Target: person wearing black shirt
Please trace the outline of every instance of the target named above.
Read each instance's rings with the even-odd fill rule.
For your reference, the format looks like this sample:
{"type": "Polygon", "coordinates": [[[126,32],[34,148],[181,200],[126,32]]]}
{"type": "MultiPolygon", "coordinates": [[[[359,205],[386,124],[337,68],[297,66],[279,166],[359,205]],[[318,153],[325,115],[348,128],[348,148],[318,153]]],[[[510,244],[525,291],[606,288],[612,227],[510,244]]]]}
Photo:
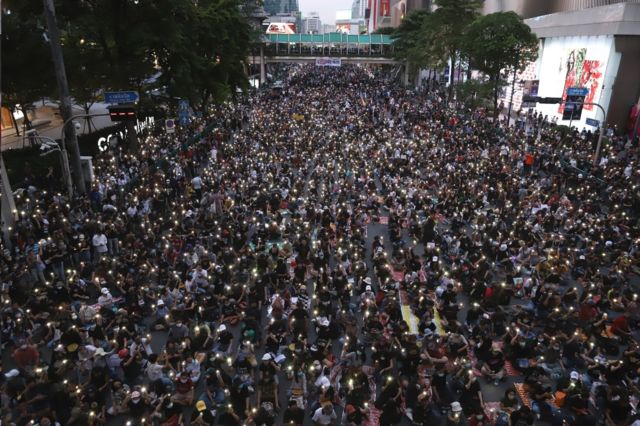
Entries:
{"type": "Polygon", "coordinates": [[[146,398],[142,397],[139,391],[133,391],[130,395],[129,394],[123,403],[128,408],[130,416],[137,420],[139,420],[146,416],[149,412],[150,406],[146,398]]]}
{"type": "Polygon", "coordinates": [[[288,406],[284,412],[283,423],[284,425],[299,426],[303,425],[305,414],[304,410],[298,406],[295,400],[289,400],[288,406]]]}
{"type": "Polygon", "coordinates": [[[514,426],[530,426],[534,424],[536,416],[528,406],[523,404],[519,409],[511,413],[511,424],[514,426]]]}
{"type": "Polygon", "coordinates": [[[301,338],[305,338],[307,334],[309,313],[298,303],[291,312],[289,322],[289,329],[293,336],[300,336],[301,338]]]}
{"type": "Polygon", "coordinates": [[[223,426],[241,426],[241,420],[234,409],[232,405],[228,405],[224,411],[220,415],[218,418],[218,425],[223,426]]]}
{"type": "Polygon", "coordinates": [[[215,423],[215,417],[207,407],[204,401],[201,400],[196,403],[196,407],[192,412],[190,424],[196,426],[213,426],[215,423]]]}

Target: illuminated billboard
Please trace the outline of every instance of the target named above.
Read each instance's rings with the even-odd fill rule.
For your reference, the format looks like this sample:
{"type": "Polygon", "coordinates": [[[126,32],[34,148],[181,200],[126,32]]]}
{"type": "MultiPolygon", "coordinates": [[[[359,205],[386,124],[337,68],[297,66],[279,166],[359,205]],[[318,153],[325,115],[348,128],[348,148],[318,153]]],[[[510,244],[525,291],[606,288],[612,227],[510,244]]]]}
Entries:
{"type": "MultiPolygon", "coordinates": [[[[545,38],[537,68],[537,77],[539,81],[538,96],[545,97],[561,97],[566,101],[568,89],[584,89],[586,93],[584,103],[598,103],[607,111],[611,96],[613,84],[618,67],[613,36],[567,36],[545,38]]],[[[573,120],[573,125],[581,128],[586,125],[586,119],[602,120],[602,114],[595,105],[584,105],[580,120],[573,120]]],[[[535,109],[550,118],[561,119],[564,115],[565,104],[538,104],[535,109]]]]}
{"type": "Polygon", "coordinates": [[[296,34],[296,28],[295,23],[270,23],[266,30],[266,34],[296,34]]]}

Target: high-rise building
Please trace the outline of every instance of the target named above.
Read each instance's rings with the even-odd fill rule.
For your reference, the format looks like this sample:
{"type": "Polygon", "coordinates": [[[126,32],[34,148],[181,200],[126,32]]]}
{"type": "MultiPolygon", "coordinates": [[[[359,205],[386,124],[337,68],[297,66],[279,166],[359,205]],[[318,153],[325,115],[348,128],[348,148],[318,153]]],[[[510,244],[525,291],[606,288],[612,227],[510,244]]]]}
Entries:
{"type": "Polygon", "coordinates": [[[327,34],[332,33],[336,31],[336,26],[332,24],[323,24],[323,28],[322,32],[325,34],[327,34]]]}
{"type": "Polygon", "coordinates": [[[318,12],[310,12],[309,15],[302,20],[302,32],[306,34],[318,34],[322,33],[323,29],[321,21],[318,12]]]}
{"type": "Polygon", "coordinates": [[[299,12],[298,0],[264,0],[264,9],[266,13],[270,15],[285,14],[299,12]]]}
{"type": "Polygon", "coordinates": [[[483,6],[483,13],[487,14],[502,11],[513,11],[517,13],[525,19],[555,13],[573,11],[622,3],[640,3],[640,0],[537,0],[533,1],[529,0],[485,0],[483,6]]]}
{"type": "Polygon", "coordinates": [[[369,0],[353,0],[352,5],[352,19],[364,19],[365,17],[366,10],[368,6],[369,0]]]}

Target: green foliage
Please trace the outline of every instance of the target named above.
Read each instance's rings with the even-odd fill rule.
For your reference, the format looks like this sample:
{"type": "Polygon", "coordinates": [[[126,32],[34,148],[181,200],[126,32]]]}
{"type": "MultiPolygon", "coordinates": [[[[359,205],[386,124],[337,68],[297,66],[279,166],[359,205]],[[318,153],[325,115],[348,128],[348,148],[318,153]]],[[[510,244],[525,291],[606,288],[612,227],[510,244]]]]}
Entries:
{"type": "Polygon", "coordinates": [[[560,134],[563,139],[565,137],[570,133],[571,129],[566,125],[556,125],[552,127],[552,131],[560,134]]]}
{"type": "Polygon", "coordinates": [[[471,108],[484,107],[488,107],[491,102],[491,96],[493,91],[492,86],[480,80],[467,80],[462,83],[455,86],[456,100],[463,102],[466,105],[471,108]]]}
{"type": "MultiPolygon", "coordinates": [[[[246,4],[232,0],[56,0],[56,13],[70,89],[75,100],[85,108],[100,98],[102,90],[148,90],[147,79],[159,70],[163,73],[160,80],[171,96],[191,99],[192,104],[224,99],[238,87],[247,87],[244,66],[250,45],[255,35],[246,15],[250,9],[246,4]]],[[[11,14],[4,14],[2,45],[4,59],[2,66],[2,81],[3,103],[23,103],[55,93],[55,81],[49,46],[42,35],[45,31],[42,0],[6,0],[2,10],[11,10],[11,14]]]]}
{"type": "Polygon", "coordinates": [[[395,33],[396,28],[392,27],[381,27],[383,28],[379,28],[374,31],[373,34],[392,35],[395,33]]]}
{"type": "Polygon", "coordinates": [[[431,56],[441,64],[446,62],[450,57],[456,57],[461,50],[466,29],[478,16],[478,12],[482,5],[482,1],[478,0],[436,0],[437,8],[428,18],[424,30],[425,41],[430,45],[431,56]]]}
{"type": "Polygon", "coordinates": [[[164,77],[172,96],[190,99],[193,104],[205,104],[211,99],[219,101],[234,93],[236,88],[246,88],[248,84],[243,67],[255,34],[248,22],[244,12],[238,8],[236,0],[202,0],[189,16],[185,24],[190,30],[185,32],[178,42],[178,46],[172,50],[172,54],[163,56],[160,62],[161,67],[170,71],[164,77]]]}
{"type": "Polygon", "coordinates": [[[394,43],[394,53],[397,58],[404,61],[408,61],[414,69],[425,67],[431,64],[428,55],[428,51],[424,48],[423,31],[430,12],[427,10],[414,11],[407,15],[400,25],[394,32],[392,36],[394,43]]]}
{"type": "MultiPolygon", "coordinates": [[[[433,12],[426,10],[414,12],[408,15],[395,33],[395,50],[399,58],[410,62],[412,67],[421,68],[429,66],[440,67],[445,65],[450,58],[454,66],[460,56],[466,28],[478,16],[478,12],[483,2],[479,0],[437,0],[437,9],[433,12]]],[[[453,77],[453,66],[449,71],[453,77]]],[[[450,87],[450,97],[454,88],[450,87]]]]}
{"type": "Polygon", "coordinates": [[[494,107],[497,106],[499,89],[507,75],[516,71],[522,71],[528,63],[536,59],[538,52],[538,43],[537,38],[531,31],[530,27],[523,22],[522,18],[513,12],[499,12],[479,17],[469,26],[464,39],[465,52],[471,60],[475,68],[486,74],[493,87],[494,107]]]}
{"type": "Polygon", "coordinates": [[[29,0],[5,0],[2,9],[2,65],[1,69],[2,81],[2,104],[12,109],[16,104],[25,106],[44,96],[48,96],[54,91],[55,81],[49,46],[45,39],[45,25],[42,15],[42,2],[29,0]]]}

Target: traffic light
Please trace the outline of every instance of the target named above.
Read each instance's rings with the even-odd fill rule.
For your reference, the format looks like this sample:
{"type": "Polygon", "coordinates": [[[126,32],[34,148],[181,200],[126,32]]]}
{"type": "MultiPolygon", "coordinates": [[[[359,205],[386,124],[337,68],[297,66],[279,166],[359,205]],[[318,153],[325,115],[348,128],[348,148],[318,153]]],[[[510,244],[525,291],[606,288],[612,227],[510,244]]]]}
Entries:
{"type": "Polygon", "coordinates": [[[542,97],[541,99],[540,97],[538,102],[544,104],[557,104],[562,103],[562,98],[558,97],[542,97]]]}
{"type": "Polygon", "coordinates": [[[585,96],[567,96],[564,109],[563,114],[562,120],[575,120],[577,121],[581,119],[581,115],[585,96]]]}
{"type": "Polygon", "coordinates": [[[530,103],[551,104],[557,104],[562,103],[562,98],[556,97],[547,97],[529,96],[525,96],[527,95],[523,96],[523,102],[530,103]]]}
{"type": "Polygon", "coordinates": [[[135,105],[131,104],[120,104],[116,105],[112,105],[108,107],[110,117],[112,122],[132,121],[136,121],[137,117],[135,105]]]}

